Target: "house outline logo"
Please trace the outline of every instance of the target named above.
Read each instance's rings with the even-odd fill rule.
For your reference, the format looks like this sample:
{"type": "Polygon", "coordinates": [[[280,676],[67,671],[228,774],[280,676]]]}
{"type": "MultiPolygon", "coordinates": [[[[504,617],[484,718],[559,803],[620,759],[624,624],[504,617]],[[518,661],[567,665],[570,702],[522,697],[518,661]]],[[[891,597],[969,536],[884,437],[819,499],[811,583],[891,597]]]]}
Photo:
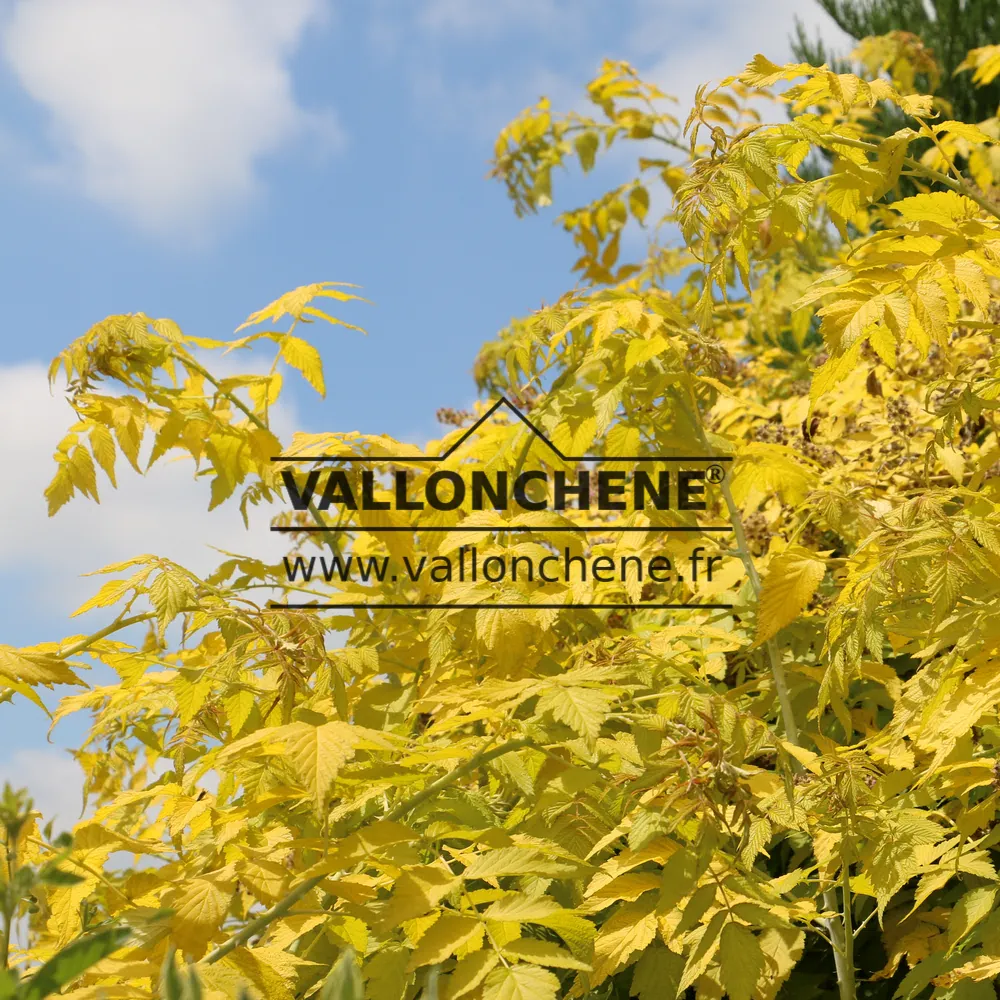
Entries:
{"type": "Polygon", "coordinates": [[[507,407],[514,415],[560,459],[565,462],[600,462],[609,461],[654,462],[728,463],[733,461],[732,456],[714,455],[677,456],[655,455],[633,456],[598,456],[594,455],[574,456],[564,455],[545,433],[539,428],[513,403],[505,396],[501,395],[492,406],[463,433],[443,454],[435,456],[418,455],[408,456],[306,455],[281,455],[272,457],[271,462],[360,462],[369,461],[434,463],[444,461],[449,457],[503,406],[507,407]]]}

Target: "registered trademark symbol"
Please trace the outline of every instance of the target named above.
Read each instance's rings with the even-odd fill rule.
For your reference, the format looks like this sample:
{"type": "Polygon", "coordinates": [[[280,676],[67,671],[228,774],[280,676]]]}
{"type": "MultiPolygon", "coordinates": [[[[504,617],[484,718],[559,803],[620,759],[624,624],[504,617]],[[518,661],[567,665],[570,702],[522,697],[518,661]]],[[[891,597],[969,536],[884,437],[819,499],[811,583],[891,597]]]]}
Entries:
{"type": "Polygon", "coordinates": [[[724,477],[724,470],[722,466],[717,464],[713,464],[707,468],[707,479],[710,483],[715,484],[721,483],[724,477]]]}

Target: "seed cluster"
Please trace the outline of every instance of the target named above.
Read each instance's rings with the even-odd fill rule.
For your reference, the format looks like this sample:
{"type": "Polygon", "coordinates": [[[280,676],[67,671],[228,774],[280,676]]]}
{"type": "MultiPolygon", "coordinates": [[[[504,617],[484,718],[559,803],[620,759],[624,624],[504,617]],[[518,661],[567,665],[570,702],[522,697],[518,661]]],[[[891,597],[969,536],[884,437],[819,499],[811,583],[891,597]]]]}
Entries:
{"type": "Polygon", "coordinates": [[[889,398],[886,402],[886,414],[890,428],[894,435],[909,437],[916,431],[916,425],[913,419],[911,406],[908,400],[900,394],[889,398]]]}
{"type": "Polygon", "coordinates": [[[755,512],[746,516],[743,521],[744,531],[746,535],[747,543],[753,555],[758,556],[764,555],[768,550],[772,534],[766,517],[761,512],[755,512]]]}
{"type": "MultiPolygon", "coordinates": [[[[830,447],[816,444],[800,430],[797,434],[780,422],[770,421],[752,428],[751,436],[754,441],[788,446],[793,448],[808,458],[825,467],[831,467],[837,460],[837,453],[830,447]]],[[[815,430],[816,420],[811,431],[815,430]]]]}
{"type": "Polygon", "coordinates": [[[700,364],[707,366],[717,377],[732,379],[739,374],[739,364],[720,343],[712,341],[703,341],[689,345],[685,361],[688,367],[694,367],[700,364]]]}
{"type": "Polygon", "coordinates": [[[474,415],[467,411],[445,407],[437,410],[436,415],[437,421],[443,425],[460,427],[471,421],[474,415]]]}

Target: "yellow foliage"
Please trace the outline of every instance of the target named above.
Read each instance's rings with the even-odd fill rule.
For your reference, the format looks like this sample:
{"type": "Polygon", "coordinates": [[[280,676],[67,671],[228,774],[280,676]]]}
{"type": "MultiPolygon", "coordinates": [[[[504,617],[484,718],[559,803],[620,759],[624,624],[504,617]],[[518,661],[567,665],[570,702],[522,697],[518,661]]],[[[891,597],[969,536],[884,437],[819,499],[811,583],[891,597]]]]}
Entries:
{"type": "MultiPolygon", "coordinates": [[[[194,962],[206,996],[236,999],[242,989],[293,999],[321,994],[324,978],[353,1000],[853,996],[856,980],[946,997],[1000,975],[1000,918],[995,913],[1000,785],[1000,321],[999,123],[933,119],[934,94],[913,93],[914,79],[935,79],[931,54],[911,35],[862,42],[858,55],[870,78],[756,56],[740,75],[701,89],[683,127],[662,106],[663,95],[625,63],[607,62],[587,90],[589,110],[557,114],[546,100],[525,111],[498,138],[494,167],[520,213],[547,207],[556,167],[576,162],[586,173],[612,142],[640,150],[633,178],[559,218],[579,251],[577,288],[484,345],[476,364],[479,420],[499,395],[528,415],[556,452],[507,409],[471,429],[467,414],[417,456],[385,436],[330,432],[296,436],[282,448],[269,423],[283,387],[281,364],[324,392],[321,349],[301,334],[316,319],[350,327],[313,304],[357,298],[331,283],[302,286],[253,314],[243,327],[286,323],[230,342],[189,337],[169,321],[116,315],[93,327],[55,360],[77,419],[55,452],[53,513],[78,494],[97,501],[99,475],[115,487],[125,465],[140,473],[170,453],[209,477],[208,505],[240,492],[247,506],[287,499],[331,466],[359,496],[368,462],[388,455],[419,492],[433,470],[562,472],[607,455],[612,472],[629,457],[716,455],[726,464],[703,510],[630,511],[622,537],[590,509],[560,512],[558,521],[520,504],[508,514],[475,510],[468,496],[448,511],[344,510],[333,525],[322,491],[274,518],[298,556],[409,563],[455,554],[539,559],[563,546],[576,557],[666,556],[686,570],[691,545],[729,563],[702,591],[684,572],[669,580],[596,578],[542,583],[451,579],[436,593],[423,580],[318,574],[293,582],[283,567],[227,555],[205,580],[153,554],[106,568],[107,580],[79,610],[113,609],[116,617],[94,634],[0,654],[3,687],[42,703],[36,688],[75,683],[54,717],[84,713],[92,720],[78,755],[94,816],[61,848],[31,822],[15,848],[33,866],[54,858],[81,878],[33,888],[29,946],[15,960],[35,969],[61,946],[111,922],[135,931],[113,959],[83,971],[69,996],[151,996],[172,947],[194,962]],[[193,354],[269,344],[276,352],[271,374],[218,379],[193,354]],[[627,259],[629,226],[657,233],[638,259],[627,259]],[[871,124],[880,105],[906,123],[887,138],[871,124]],[[87,684],[88,656],[118,679],[87,684]],[[761,119],[761,91],[773,90],[773,123],[761,119]],[[141,866],[110,865],[117,852],[145,858],[141,866]],[[125,641],[131,626],[150,629],[139,643],[125,641]]],[[[966,59],[978,85],[1000,73],[995,46],[966,59]]],[[[387,483],[367,481],[377,500],[392,496],[387,483]]]]}

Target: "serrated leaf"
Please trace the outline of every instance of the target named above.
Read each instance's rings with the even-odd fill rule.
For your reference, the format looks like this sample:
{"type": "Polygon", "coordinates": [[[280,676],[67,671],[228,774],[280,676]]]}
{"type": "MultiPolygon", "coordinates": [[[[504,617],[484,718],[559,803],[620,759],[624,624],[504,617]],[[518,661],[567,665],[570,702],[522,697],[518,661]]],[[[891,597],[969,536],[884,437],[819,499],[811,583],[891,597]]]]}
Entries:
{"type": "Polygon", "coordinates": [[[396,881],[390,905],[386,913],[386,919],[394,926],[425,914],[439,903],[462,881],[441,866],[432,865],[409,867],[399,875],[396,881]]]}
{"type": "Polygon", "coordinates": [[[800,547],[791,547],[771,560],[763,584],[758,612],[758,619],[755,645],[761,645],[798,617],[811,600],[826,572],[826,563],[808,550],[800,547]]]}
{"type": "Polygon", "coordinates": [[[483,988],[483,1000],[555,1000],[559,991],[559,980],[553,973],[534,965],[519,964],[506,968],[495,968],[486,978],[483,988]]]}
{"type": "Polygon", "coordinates": [[[644,950],[657,935],[657,919],[654,907],[655,900],[641,899],[633,903],[626,904],[614,912],[600,928],[595,941],[592,979],[595,985],[614,973],[625,964],[633,953],[644,950]]]}
{"type": "Polygon", "coordinates": [[[721,933],[720,952],[720,974],[723,985],[731,1000],[749,1000],[753,997],[757,982],[764,968],[764,956],[757,939],[750,930],[738,924],[731,922],[726,924],[721,933]]]}
{"type": "Polygon", "coordinates": [[[563,910],[557,901],[547,896],[529,896],[519,893],[514,893],[496,901],[486,910],[484,916],[490,920],[528,922],[545,918],[563,910]]]}
{"type": "Polygon", "coordinates": [[[482,930],[482,923],[474,917],[451,913],[444,913],[421,938],[417,947],[410,959],[408,967],[411,972],[421,966],[441,963],[482,930]]]}
{"type": "Polygon", "coordinates": [[[504,946],[503,953],[507,958],[557,968],[581,970],[589,970],[591,966],[573,957],[569,952],[552,942],[533,938],[521,938],[504,946]]]}
{"type": "Polygon", "coordinates": [[[183,610],[195,602],[195,590],[192,582],[188,576],[177,569],[166,568],[154,580],[149,589],[149,597],[157,616],[161,631],[183,610]]]}
{"type": "Polygon", "coordinates": [[[319,992],[319,1000],[363,1000],[363,987],[360,973],[353,948],[348,947],[341,954],[319,992]]]}
{"type": "Polygon", "coordinates": [[[983,886],[967,892],[956,904],[950,916],[948,927],[948,944],[953,947],[967,935],[976,925],[993,911],[996,902],[998,890],[996,886],[983,886]]]}
{"type": "Polygon", "coordinates": [[[684,957],[669,950],[658,942],[646,950],[635,966],[629,994],[642,1000],[660,1000],[665,997],[674,1000],[677,994],[685,962],[684,957]]]}
{"type": "Polygon", "coordinates": [[[282,737],[289,759],[296,774],[309,794],[317,810],[321,809],[330,786],[343,764],[352,758],[360,738],[356,728],[345,722],[334,721],[316,726],[304,722],[291,724],[282,730],[282,737]]]}
{"type": "Polygon", "coordinates": [[[679,991],[685,990],[700,978],[705,972],[715,955],[719,947],[721,931],[727,919],[727,914],[723,909],[714,914],[708,924],[699,929],[699,935],[686,961],[680,984],[679,991]]]}
{"type": "Polygon", "coordinates": [[[116,451],[113,438],[110,431],[104,424],[94,423],[89,430],[90,446],[95,459],[107,476],[113,486],[117,485],[115,475],[115,463],[116,451]]]}
{"type": "Polygon", "coordinates": [[[557,721],[565,724],[590,741],[596,740],[613,699],[608,695],[600,691],[587,688],[556,685],[543,692],[538,701],[537,710],[539,714],[549,713],[557,721]]]}
{"type": "Polygon", "coordinates": [[[701,873],[698,858],[690,850],[682,849],[671,855],[664,865],[661,876],[661,887],[656,912],[663,914],[668,913],[676,907],[680,900],[692,892],[701,873]]]}
{"type": "Polygon", "coordinates": [[[281,356],[289,365],[299,371],[303,376],[321,396],[325,396],[325,387],[322,362],[321,356],[315,347],[306,341],[292,335],[287,335],[281,339],[281,356]]]}
{"type": "Polygon", "coordinates": [[[174,940],[185,951],[195,954],[203,953],[208,942],[222,923],[232,898],[232,889],[205,878],[195,878],[187,881],[170,897],[168,906],[174,911],[171,923],[174,940]]]}
{"type": "Polygon", "coordinates": [[[500,959],[494,950],[481,950],[460,958],[455,968],[441,986],[441,1000],[457,1000],[474,990],[499,963],[500,959]]]}

